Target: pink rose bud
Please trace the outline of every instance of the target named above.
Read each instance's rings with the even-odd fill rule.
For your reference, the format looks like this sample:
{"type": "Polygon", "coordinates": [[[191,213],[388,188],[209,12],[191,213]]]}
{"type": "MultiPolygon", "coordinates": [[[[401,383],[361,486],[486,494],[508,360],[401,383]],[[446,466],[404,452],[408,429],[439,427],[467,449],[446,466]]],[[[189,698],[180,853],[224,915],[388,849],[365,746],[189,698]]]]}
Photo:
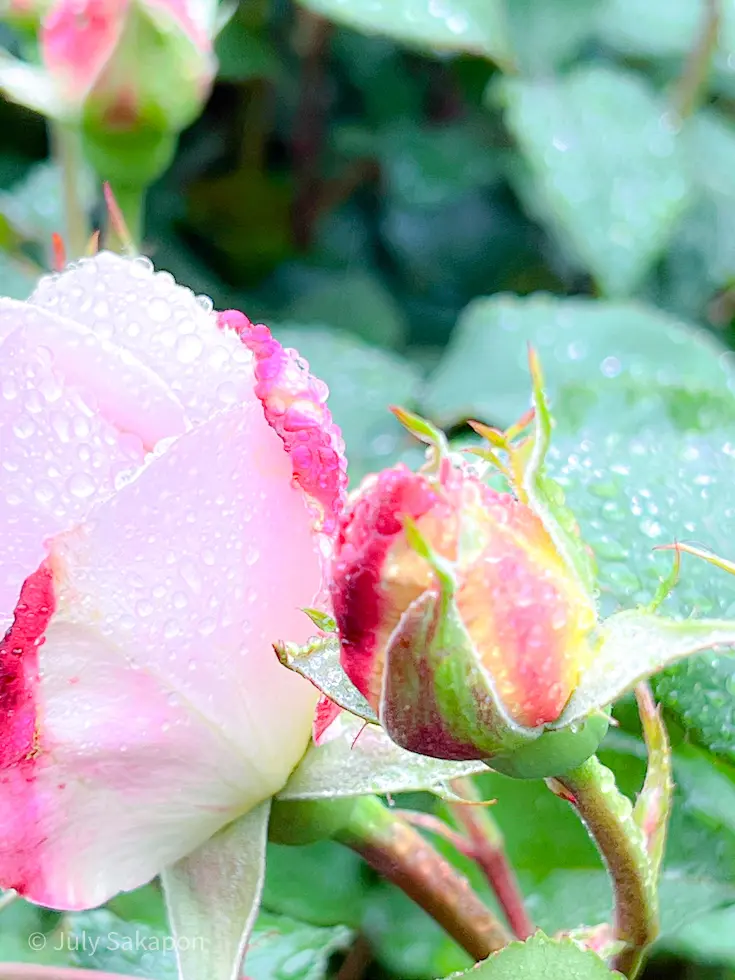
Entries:
{"type": "Polygon", "coordinates": [[[340,635],[344,670],[375,711],[389,734],[404,747],[425,754],[457,759],[489,756],[510,741],[516,728],[534,729],[557,720],[593,654],[592,632],[596,623],[595,605],[573,577],[536,513],[509,493],[499,493],[482,483],[467,467],[444,460],[439,476],[412,472],[402,465],[368,478],[358,490],[343,520],[334,569],[333,602],[340,635]],[[451,578],[451,597],[442,594],[433,562],[415,546],[416,531],[451,578]],[[408,534],[407,518],[415,532],[408,534]]]}
{"type": "Polygon", "coordinates": [[[57,0],[42,21],[40,41],[43,60],[61,103],[67,106],[67,114],[81,116],[88,144],[91,140],[93,162],[105,178],[120,183],[127,172],[128,183],[145,182],[147,174],[136,175],[138,168],[156,170],[145,156],[170,153],[169,141],[159,145],[165,133],[171,138],[196,117],[208,94],[216,67],[211,36],[212,26],[195,18],[193,4],[184,0],[57,0]],[[116,174],[115,154],[124,149],[124,159],[117,164],[122,173],[116,174]]]}
{"type": "Polygon", "coordinates": [[[309,683],[279,665],[270,646],[284,631],[305,642],[313,629],[299,609],[320,604],[325,594],[325,570],[346,481],[341,439],[326,406],[326,387],[309,374],[308,365],[241,314],[222,314],[143,260],[103,253],[40,282],[28,303],[0,298],[0,442],[2,449],[0,520],[0,758],[0,884],[44,905],[64,909],[92,907],[144,883],[281,788],[307,747],[317,695],[309,683]]]}

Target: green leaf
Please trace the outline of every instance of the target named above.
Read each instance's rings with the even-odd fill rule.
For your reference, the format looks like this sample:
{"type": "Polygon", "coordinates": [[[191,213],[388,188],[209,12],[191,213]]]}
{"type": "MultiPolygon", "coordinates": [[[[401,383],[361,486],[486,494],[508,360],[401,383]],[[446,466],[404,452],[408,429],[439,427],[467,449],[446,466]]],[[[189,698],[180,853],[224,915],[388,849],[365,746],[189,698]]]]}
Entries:
{"type": "Polygon", "coordinates": [[[257,915],[264,881],[266,840],[270,800],[226,827],[191,854],[165,870],[161,877],[182,980],[232,980],[239,976],[241,961],[257,915]]]}
{"type": "Polygon", "coordinates": [[[554,401],[553,416],[558,430],[569,434],[584,431],[604,431],[610,427],[610,420],[615,419],[615,427],[619,434],[636,437],[646,430],[675,433],[697,432],[702,433],[735,425],[735,399],[729,391],[713,391],[698,382],[694,384],[664,384],[634,380],[625,375],[599,382],[562,384],[554,401]]]}
{"type": "MultiPolygon", "coordinates": [[[[64,962],[90,969],[160,980],[177,980],[179,975],[174,950],[178,942],[168,932],[139,923],[126,921],[103,909],[84,913],[75,913],[65,916],[60,934],[69,951],[64,962]]],[[[320,928],[270,913],[262,913],[258,918],[250,939],[246,961],[242,976],[252,980],[280,980],[287,975],[290,980],[326,980],[329,956],[347,947],[352,934],[346,927],[320,928]]],[[[186,938],[192,946],[204,937],[194,935],[186,938]]],[[[197,977],[209,977],[213,974],[201,973],[197,977]]],[[[183,947],[185,939],[179,938],[178,944],[183,947]]],[[[62,939],[58,938],[55,945],[62,945],[62,939]]]]}
{"type": "MultiPolygon", "coordinates": [[[[652,551],[653,546],[679,540],[692,541],[725,557],[732,556],[735,537],[735,509],[732,505],[732,487],[735,483],[735,451],[729,431],[712,433],[706,438],[698,435],[676,436],[651,430],[634,438],[590,433],[558,439],[549,452],[549,471],[564,489],[568,503],[581,525],[582,535],[595,551],[603,604],[608,611],[650,601],[661,578],[671,570],[671,553],[652,551]]],[[[691,658],[659,675],[654,682],[657,695],[693,737],[716,752],[735,760],[735,657],[727,653],[710,653],[691,658]]],[[[735,579],[710,565],[685,554],[678,584],[662,609],[671,615],[728,618],[735,612],[735,579]]]]}
{"type": "Polygon", "coordinates": [[[243,82],[259,78],[277,81],[282,79],[284,71],[278,52],[267,37],[235,15],[230,19],[217,38],[215,48],[218,64],[218,79],[230,82],[243,82]]]}
{"type": "Polygon", "coordinates": [[[440,126],[421,126],[411,120],[385,127],[379,134],[375,146],[380,162],[384,193],[391,198],[392,204],[420,208],[437,208],[451,203],[466,193],[490,186],[498,181],[502,175],[501,156],[488,152],[493,133],[490,126],[473,119],[440,126]]]}
{"type": "Polygon", "coordinates": [[[540,932],[523,942],[514,942],[497,953],[491,955],[486,961],[462,976],[475,978],[479,980],[545,980],[558,977],[567,980],[603,980],[622,976],[612,973],[595,953],[581,950],[572,940],[552,940],[540,932]]]}
{"type": "Polygon", "coordinates": [[[510,37],[521,69],[525,75],[546,75],[576,55],[580,47],[595,31],[597,18],[604,0],[525,0],[512,0],[507,5],[510,37]]]}
{"type": "Polygon", "coordinates": [[[378,722],[377,716],[365,698],[351,682],[340,663],[340,643],[338,637],[330,635],[326,637],[316,636],[302,646],[288,642],[279,642],[273,645],[282,664],[308,680],[320,691],[336,704],[367,722],[378,722]]]}
{"type": "Polygon", "coordinates": [[[349,4],[341,0],[300,0],[303,6],[337,22],[364,32],[382,34],[409,45],[424,48],[466,52],[489,57],[501,64],[511,61],[505,18],[504,4],[499,0],[443,0],[431,4],[423,0],[350,0],[349,4]]]}
{"type": "MultiPolygon", "coordinates": [[[[650,0],[644,5],[639,5],[636,0],[606,0],[598,20],[598,36],[608,44],[628,55],[663,58],[681,58],[689,53],[703,29],[706,7],[700,0],[679,0],[673,5],[666,0],[650,0]]],[[[729,1],[721,4],[721,21],[719,33],[718,53],[726,61],[727,54],[735,51],[735,8],[729,1]]]]}
{"type": "Polygon", "coordinates": [[[70,955],[65,943],[59,941],[59,915],[20,899],[16,899],[13,903],[0,911],[0,962],[15,962],[42,965],[54,965],[65,966],[70,964],[70,955]]]}
{"type": "MultiPolygon", "coordinates": [[[[698,918],[693,922],[683,924],[681,929],[666,942],[665,947],[667,951],[679,956],[699,963],[735,967],[735,904],[698,918]]],[[[731,980],[732,973],[723,974],[715,973],[713,979],[731,980]]],[[[702,973],[702,977],[710,975],[702,973]]]]}
{"type": "Polygon", "coordinates": [[[61,119],[69,113],[69,107],[59,95],[59,91],[51,77],[45,70],[19,60],[0,49],[0,92],[6,99],[24,106],[51,118],[61,119]]]}
{"type": "Polygon", "coordinates": [[[245,970],[248,980],[301,980],[325,980],[329,975],[329,959],[335,953],[345,950],[349,944],[352,934],[350,930],[344,927],[320,928],[280,916],[263,912],[259,917],[251,938],[245,964],[245,970]]]}
{"type": "Polygon", "coordinates": [[[604,302],[583,298],[560,299],[542,294],[523,299],[506,295],[476,299],[463,311],[441,363],[427,382],[422,408],[433,420],[446,427],[473,417],[504,427],[516,421],[529,406],[531,386],[528,370],[528,342],[538,350],[554,415],[554,401],[563,385],[581,385],[595,393],[605,391],[609,381],[627,377],[634,385],[690,385],[728,395],[733,372],[722,356],[726,349],[710,335],[640,303],[604,302]]]}
{"type": "Polygon", "coordinates": [[[699,111],[686,122],[680,137],[696,192],[691,206],[681,220],[665,261],[661,277],[661,297],[669,306],[685,313],[701,316],[707,302],[719,288],[727,286],[735,273],[735,128],[725,116],[714,111],[699,111]]]}
{"type": "MultiPolygon", "coordinates": [[[[45,162],[29,168],[25,177],[12,185],[10,189],[0,194],[0,211],[21,238],[40,244],[46,249],[50,246],[52,233],[64,234],[65,224],[63,201],[62,175],[55,163],[45,162]]],[[[77,175],[78,190],[83,208],[91,209],[95,195],[95,186],[89,172],[85,170],[77,175]]]]}
{"type": "Polygon", "coordinates": [[[267,863],[263,902],[264,908],[320,926],[331,926],[343,923],[356,929],[360,927],[364,900],[369,888],[362,861],[353,851],[331,841],[324,841],[310,845],[298,847],[268,843],[267,863]]]}
{"type": "Polygon", "coordinates": [[[336,421],[341,427],[347,447],[350,477],[353,483],[369,472],[391,464],[402,446],[411,444],[411,440],[387,409],[392,403],[408,407],[415,403],[420,377],[418,370],[398,355],[364,344],[347,334],[324,327],[294,328],[285,326],[273,330],[280,343],[297,348],[309,362],[313,372],[328,383],[330,390],[329,406],[336,421]]]}
{"type": "MultiPolygon", "coordinates": [[[[90,970],[117,972],[130,976],[160,980],[178,980],[178,971],[175,953],[175,941],[167,931],[139,922],[130,922],[120,918],[105,908],[87,912],[71,913],[64,916],[60,932],[72,964],[90,970]]],[[[192,943],[197,941],[197,936],[192,936],[192,943]]]]}
{"type": "MultiPolygon", "coordinates": [[[[585,924],[591,920],[594,924],[610,920],[611,910],[610,883],[606,872],[602,870],[564,868],[553,872],[533,892],[528,903],[529,913],[536,922],[550,932],[567,928],[575,918],[583,914],[585,924]]],[[[664,937],[674,935],[686,923],[712,910],[735,901],[735,889],[729,884],[715,882],[675,871],[664,871],[660,878],[658,890],[661,909],[661,932],[664,937]]]]}
{"type": "Polygon", "coordinates": [[[600,626],[600,644],[596,647],[594,661],[583,671],[579,682],[556,725],[562,727],[575,723],[616,700],[629,691],[638,683],[676,661],[701,651],[735,644],[735,622],[727,620],[672,620],[659,615],[632,610],[628,610],[609,617],[600,626]]]}
{"type": "Polygon", "coordinates": [[[292,303],[284,312],[283,319],[294,324],[326,325],[356,335],[369,343],[390,348],[401,346],[405,339],[406,329],[404,314],[393,297],[377,277],[366,272],[350,271],[341,273],[332,273],[325,283],[312,289],[292,303]]]}
{"type": "Polygon", "coordinates": [[[417,791],[426,791],[453,797],[444,787],[449,781],[470,774],[484,771],[486,767],[480,762],[447,762],[413,754],[400,748],[379,728],[347,714],[342,714],[330,727],[327,739],[320,747],[312,745],[277,798],[284,800],[301,800],[356,796],[370,794],[393,794],[417,791]]]}
{"type": "Polygon", "coordinates": [[[506,122],[519,145],[535,181],[534,193],[539,193],[548,209],[604,292],[612,296],[630,295],[667,244],[691,192],[689,176],[675,134],[663,122],[667,105],[641,77],[603,67],[584,67],[558,80],[505,79],[497,90],[506,108],[506,122]]]}

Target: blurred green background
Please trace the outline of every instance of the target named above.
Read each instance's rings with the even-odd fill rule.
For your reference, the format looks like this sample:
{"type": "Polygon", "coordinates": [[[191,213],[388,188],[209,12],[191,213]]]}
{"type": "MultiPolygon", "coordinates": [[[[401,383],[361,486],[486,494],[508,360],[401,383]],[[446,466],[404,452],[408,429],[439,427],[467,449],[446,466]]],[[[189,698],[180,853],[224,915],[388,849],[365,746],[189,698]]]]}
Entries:
{"type": "MultiPolygon", "coordinates": [[[[651,547],[681,537],[735,558],[735,406],[732,347],[735,343],[735,0],[303,0],[242,0],[217,38],[218,80],[202,116],[182,136],[174,163],[148,194],[143,251],[182,283],[270,324],[279,338],[299,348],[332,389],[332,410],[345,431],[353,483],[368,471],[418,453],[386,408],[392,402],[416,408],[464,440],[468,418],[508,425],[527,408],[526,340],[539,347],[558,423],[551,463],[597,555],[605,610],[648,600],[669,561],[651,547]]],[[[677,804],[663,885],[663,937],[645,980],[733,980],[735,973],[735,673],[732,656],[716,654],[668,671],[655,683],[677,742],[677,804]]],[[[260,937],[245,969],[254,980],[320,978],[350,950],[339,980],[439,977],[467,965],[467,957],[399,893],[379,880],[351,853],[327,844],[301,849],[272,848],[260,937]]],[[[565,807],[540,785],[490,776],[487,787],[538,924],[550,930],[604,920],[609,900],[605,877],[585,833],[565,807]]],[[[0,102],[0,290],[22,299],[50,260],[50,235],[63,228],[59,174],[49,159],[44,120],[16,106],[0,102]]],[[[735,587],[725,574],[690,561],[669,608],[684,613],[734,615],[735,587]]],[[[163,928],[161,900],[152,886],[99,912],[65,918],[64,929],[163,928]]],[[[28,958],[27,931],[60,929],[57,917],[16,902],[0,919],[0,959],[28,958]]],[[[640,786],[642,745],[625,703],[604,757],[632,793],[640,786]]],[[[173,975],[171,957],[126,957],[103,963],[72,955],[80,965],[163,978],[173,975]]],[[[4,26],[0,39],[10,51],[27,53],[27,41],[4,26]]],[[[102,217],[98,189],[89,181],[87,205],[102,217]]],[[[427,808],[428,798],[400,802],[427,808]]]]}

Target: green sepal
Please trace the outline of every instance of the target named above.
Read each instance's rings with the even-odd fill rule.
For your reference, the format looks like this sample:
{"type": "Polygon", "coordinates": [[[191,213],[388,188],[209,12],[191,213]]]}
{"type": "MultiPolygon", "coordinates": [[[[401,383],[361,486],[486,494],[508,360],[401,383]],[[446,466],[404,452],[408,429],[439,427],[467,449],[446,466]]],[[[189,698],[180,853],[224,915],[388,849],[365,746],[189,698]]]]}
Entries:
{"type": "Polygon", "coordinates": [[[598,643],[593,661],[582,674],[578,685],[554,728],[561,728],[579,721],[591,714],[602,709],[633,689],[637,684],[669,665],[690,655],[719,646],[735,646],[735,621],[723,620],[673,620],[639,610],[629,610],[614,615],[602,622],[598,629],[598,643]]]}
{"type": "Polygon", "coordinates": [[[667,731],[662,717],[661,708],[655,704],[649,686],[641,683],[636,689],[636,696],[647,752],[647,766],[645,780],[633,809],[634,820],[643,832],[654,878],[658,877],[663,857],[669,816],[671,809],[674,786],[672,768],[672,755],[667,731]]]}
{"type": "Polygon", "coordinates": [[[530,506],[539,517],[558,551],[593,604],[596,597],[596,577],[592,553],[581,539],[577,522],[572,512],[566,505],[563,491],[559,484],[545,474],[545,460],[549,449],[553,424],[544,388],[540,363],[535,350],[529,349],[529,363],[533,385],[534,416],[532,446],[523,470],[522,489],[530,506]]]}
{"type": "Polygon", "coordinates": [[[426,419],[398,406],[392,406],[391,410],[397,419],[405,429],[420,441],[435,449],[439,455],[446,456],[450,452],[446,437],[443,432],[426,419]]]}
{"type": "Polygon", "coordinates": [[[340,663],[340,645],[338,637],[332,635],[325,637],[314,637],[302,646],[288,642],[279,642],[273,645],[277,655],[283,665],[299,674],[308,680],[332,701],[344,709],[370,723],[378,723],[377,716],[367,701],[348,678],[340,663]]]}
{"type": "Polygon", "coordinates": [[[337,633],[337,624],[334,618],[321,610],[309,607],[302,610],[309,618],[318,629],[325,633],[333,634],[337,633]]]}
{"type": "Polygon", "coordinates": [[[440,591],[428,591],[416,600],[404,614],[387,647],[379,713],[382,726],[393,740],[409,751],[444,759],[485,759],[502,750],[510,750],[526,744],[538,736],[539,732],[517,726],[506,713],[496,693],[492,679],[482,666],[453,600],[440,591]]]}
{"type": "Polygon", "coordinates": [[[135,129],[117,131],[107,128],[98,120],[87,113],[82,116],[81,127],[82,144],[85,156],[100,178],[116,186],[127,188],[145,188],[156,180],[170,165],[177,147],[177,134],[161,127],[156,120],[142,119],[137,122],[135,129]]]}
{"type": "Polygon", "coordinates": [[[319,745],[311,744],[285,786],[275,798],[282,801],[303,801],[330,800],[375,794],[380,795],[414,792],[427,792],[455,802],[462,799],[448,788],[450,781],[487,770],[482,761],[447,762],[407,752],[392,741],[383,729],[374,725],[367,725],[360,719],[344,711],[329,727],[329,738],[319,745]]]}
{"type": "Polygon", "coordinates": [[[455,593],[457,586],[452,563],[435,551],[412,519],[404,518],[404,527],[407,541],[414,551],[428,562],[435,574],[436,588],[425,592],[408,607],[392,635],[386,649],[379,715],[381,724],[396,743],[409,751],[444,759],[482,759],[502,749],[510,749],[526,744],[538,736],[540,731],[522,728],[509,717],[496,693],[493,680],[482,664],[456,606],[455,593]]]}

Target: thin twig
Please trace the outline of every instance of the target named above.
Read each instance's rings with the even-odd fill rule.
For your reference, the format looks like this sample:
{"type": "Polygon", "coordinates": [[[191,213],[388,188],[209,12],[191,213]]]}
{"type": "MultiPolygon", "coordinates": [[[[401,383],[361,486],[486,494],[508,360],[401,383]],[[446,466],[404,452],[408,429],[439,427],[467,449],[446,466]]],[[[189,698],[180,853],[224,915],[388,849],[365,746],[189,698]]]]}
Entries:
{"type": "MultiPolygon", "coordinates": [[[[453,816],[466,830],[469,838],[471,855],[483,872],[492,888],[515,935],[520,939],[525,939],[533,933],[534,927],[526,911],[523,895],[512,867],[508,859],[501,830],[486,808],[462,804],[451,804],[450,809],[453,816]]],[[[454,780],[451,788],[471,804],[478,800],[478,794],[470,778],[454,780]]]]}
{"type": "Polygon", "coordinates": [[[372,949],[367,939],[359,934],[348,953],[337,974],[336,980],[362,980],[373,958],[372,949]]]}
{"type": "Polygon", "coordinates": [[[475,849],[473,843],[465,836],[451,828],[438,817],[431,814],[416,811],[399,809],[395,811],[401,817],[412,825],[441,837],[453,845],[458,852],[471,859],[475,858],[475,849]]]}
{"type": "Polygon", "coordinates": [[[681,119],[689,117],[696,108],[702,96],[707,82],[712,58],[718,42],[721,19],[721,0],[706,0],[705,16],[701,32],[685,63],[684,69],[674,89],[672,103],[676,115],[681,119]]]}
{"type": "Polygon", "coordinates": [[[303,51],[300,85],[301,94],[294,125],[292,148],[296,185],[296,193],[293,205],[292,220],[294,240],[299,247],[306,248],[311,242],[321,185],[319,169],[327,122],[327,97],[324,84],[326,69],[325,64],[333,29],[329,21],[306,10],[299,10],[297,27],[299,46],[303,51]]]}

